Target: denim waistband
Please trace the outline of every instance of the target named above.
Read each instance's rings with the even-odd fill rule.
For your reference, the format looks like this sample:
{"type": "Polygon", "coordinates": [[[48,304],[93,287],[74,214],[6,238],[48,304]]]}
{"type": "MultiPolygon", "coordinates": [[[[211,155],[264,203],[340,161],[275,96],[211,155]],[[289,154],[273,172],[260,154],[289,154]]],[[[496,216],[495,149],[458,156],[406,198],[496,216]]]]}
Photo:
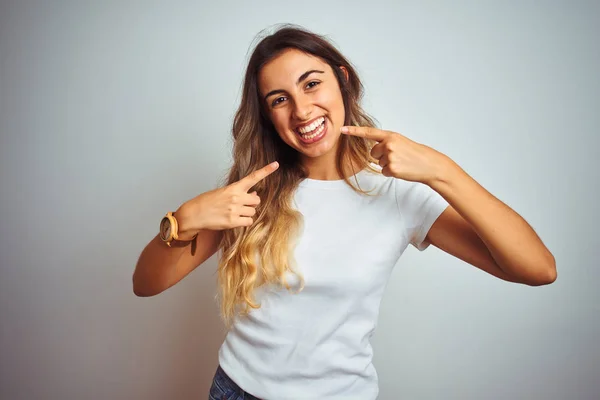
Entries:
{"type": "Polygon", "coordinates": [[[262,400],[246,392],[235,383],[225,372],[219,364],[217,369],[215,378],[216,382],[219,386],[226,386],[220,388],[226,390],[228,389],[235,391],[239,395],[245,400],[262,400]]]}

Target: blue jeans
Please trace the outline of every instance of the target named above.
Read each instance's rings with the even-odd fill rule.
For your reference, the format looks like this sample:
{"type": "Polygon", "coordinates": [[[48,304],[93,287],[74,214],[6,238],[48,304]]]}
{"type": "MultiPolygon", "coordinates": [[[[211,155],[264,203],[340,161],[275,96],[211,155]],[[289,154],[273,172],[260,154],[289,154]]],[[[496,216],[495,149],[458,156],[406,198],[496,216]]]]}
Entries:
{"type": "Polygon", "coordinates": [[[214,376],[209,395],[209,400],[261,400],[256,397],[244,391],[224,372],[219,365],[214,376]]]}

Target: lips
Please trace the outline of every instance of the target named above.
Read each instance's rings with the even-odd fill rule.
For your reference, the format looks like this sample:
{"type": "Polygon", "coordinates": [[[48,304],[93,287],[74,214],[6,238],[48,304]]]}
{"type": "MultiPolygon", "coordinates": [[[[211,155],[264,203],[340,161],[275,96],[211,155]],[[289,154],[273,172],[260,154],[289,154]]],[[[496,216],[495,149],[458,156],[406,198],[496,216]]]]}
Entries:
{"type": "Polygon", "coordinates": [[[310,123],[299,128],[295,130],[299,137],[301,142],[305,144],[309,144],[314,143],[322,139],[326,134],[328,125],[327,121],[323,116],[314,120],[310,123]]]}
{"type": "Polygon", "coordinates": [[[314,119],[308,123],[307,123],[295,128],[295,131],[299,134],[305,136],[309,136],[315,133],[320,126],[324,123],[325,119],[323,116],[314,119]]]}

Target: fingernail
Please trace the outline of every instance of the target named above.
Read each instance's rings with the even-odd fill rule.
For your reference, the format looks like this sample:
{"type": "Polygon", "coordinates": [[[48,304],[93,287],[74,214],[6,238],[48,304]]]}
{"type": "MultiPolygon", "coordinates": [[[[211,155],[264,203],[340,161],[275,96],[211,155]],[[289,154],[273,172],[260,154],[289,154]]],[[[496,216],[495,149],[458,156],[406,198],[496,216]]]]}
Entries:
{"type": "Polygon", "coordinates": [[[279,165],[280,164],[276,161],[272,163],[273,168],[274,167],[278,167],[279,165]]]}
{"type": "Polygon", "coordinates": [[[343,133],[347,133],[348,131],[348,127],[345,126],[341,128],[341,132],[343,133]]]}

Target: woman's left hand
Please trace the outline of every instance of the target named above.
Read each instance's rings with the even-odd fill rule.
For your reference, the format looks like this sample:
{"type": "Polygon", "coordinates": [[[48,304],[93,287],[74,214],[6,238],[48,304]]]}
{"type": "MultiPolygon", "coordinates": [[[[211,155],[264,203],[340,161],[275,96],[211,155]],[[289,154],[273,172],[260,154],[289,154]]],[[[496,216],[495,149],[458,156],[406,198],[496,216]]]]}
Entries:
{"type": "Polygon", "coordinates": [[[441,177],[449,160],[447,156],[425,145],[413,141],[398,133],[367,127],[345,126],[340,130],[344,134],[362,137],[379,142],[371,149],[371,155],[379,161],[383,175],[400,179],[428,184],[441,177]]]}

